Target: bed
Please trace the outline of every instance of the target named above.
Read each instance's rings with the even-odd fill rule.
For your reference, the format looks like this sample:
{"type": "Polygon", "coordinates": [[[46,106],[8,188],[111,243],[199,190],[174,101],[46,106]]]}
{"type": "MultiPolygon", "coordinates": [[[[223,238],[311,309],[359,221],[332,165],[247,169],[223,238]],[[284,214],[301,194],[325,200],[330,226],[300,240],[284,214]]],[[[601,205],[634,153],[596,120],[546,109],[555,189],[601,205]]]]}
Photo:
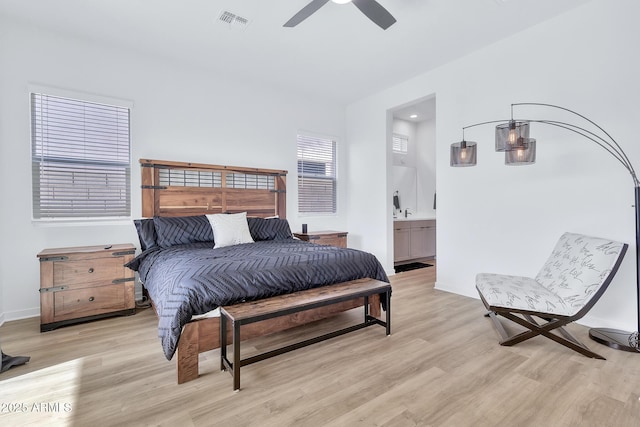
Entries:
{"type": "MultiPolygon", "coordinates": [[[[318,245],[294,239],[286,219],[286,171],[142,159],[140,163],[142,175],[142,219],[135,221],[142,251],[128,266],[137,272],[159,318],[159,334],[166,359],[176,358],[178,384],[198,378],[198,354],[220,347],[219,320],[214,311],[221,306],[367,277],[388,282],[384,269],[373,255],[362,251],[318,245]]],[[[241,340],[264,335],[328,317],[362,305],[363,298],[248,325],[241,332],[241,340]]],[[[381,313],[380,299],[373,297],[370,301],[370,314],[379,317],[381,313]]]]}

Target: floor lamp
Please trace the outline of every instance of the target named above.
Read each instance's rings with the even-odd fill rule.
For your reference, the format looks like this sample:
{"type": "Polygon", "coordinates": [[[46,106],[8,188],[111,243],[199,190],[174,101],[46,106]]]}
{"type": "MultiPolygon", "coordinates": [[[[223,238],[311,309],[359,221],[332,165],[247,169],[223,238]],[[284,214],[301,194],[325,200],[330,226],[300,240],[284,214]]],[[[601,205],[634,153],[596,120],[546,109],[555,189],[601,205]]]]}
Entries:
{"type": "Polygon", "coordinates": [[[551,104],[526,102],[511,104],[511,120],[497,120],[477,123],[463,127],[463,138],[461,142],[453,143],[450,150],[450,165],[454,167],[474,166],[477,162],[477,143],[464,140],[464,130],[472,127],[494,123],[500,123],[496,126],[495,137],[495,147],[496,151],[505,153],[505,164],[514,166],[519,165],[526,165],[535,163],[536,140],[529,137],[529,123],[540,123],[565,129],[578,134],[597,144],[604,149],[618,161],[630,174],[633,181],[635,192],[636,265],[636,296],[638,319],[638,329],[634,332],[628,332],[620,330],[604,328],[594,328],[589,331],[589,336],[594,340],[600,343],[619,350],[635,352],[640,351],[638,341],[638,331],[640,331],[640,182],[628,157],[617,142],[600,126],[583,115],[567,108],[551,104]],[[514,119],[513,112],[516,106],[533,106],[563,110],[580,118],[596,128],[594,132],[581,126],[554,120],[514,119]]]}

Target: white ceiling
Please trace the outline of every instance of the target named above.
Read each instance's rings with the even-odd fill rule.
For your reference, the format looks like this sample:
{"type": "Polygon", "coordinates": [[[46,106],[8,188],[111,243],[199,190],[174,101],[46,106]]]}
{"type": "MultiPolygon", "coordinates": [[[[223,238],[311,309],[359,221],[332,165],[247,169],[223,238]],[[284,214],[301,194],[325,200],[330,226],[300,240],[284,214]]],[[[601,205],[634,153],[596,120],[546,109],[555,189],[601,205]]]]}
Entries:
{"type": "Polygon", "coordinates": [[[590,0],[378,0],[398,21],[385,31],[371,22],[352,4],[341,5],[330,2],[296,28],[282,28],[283,24],[311,0],[0,0],[0,18],[39,26],[91,41],[131,49],[206,68],[217,74],[299,93],[333,102],[346,104],[413,77],[582,4],[590,0]],[[244,29],[219,22],[218,17],[224,9],[250,20],[244,29]]]}

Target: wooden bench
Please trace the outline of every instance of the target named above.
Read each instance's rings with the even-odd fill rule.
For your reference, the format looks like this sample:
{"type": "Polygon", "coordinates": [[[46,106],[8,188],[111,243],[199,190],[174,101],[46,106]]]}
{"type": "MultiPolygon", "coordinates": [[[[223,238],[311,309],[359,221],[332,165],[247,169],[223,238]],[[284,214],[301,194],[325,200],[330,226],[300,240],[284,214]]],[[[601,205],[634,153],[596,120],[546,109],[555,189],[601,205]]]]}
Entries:
{"type": "Polygon", "coordinates": [[[220,325],[220,333],[221,343],[227,343],[227,321],[231,322],[232,332],[233,362],[227,358],[227,345],[221,345],[221,370],[229,370],[234,380],[234,391],[240,390],[240,368],[247,365],[306,346],[373,325],[380,325],[386,327],[386,335],[390,335],[390,306],[391,284],[373,279],[358,279],[349,282],[307,290],[256,301],[242,303],[221,308],[220,325]],[[363,322],[349,327],[263,353],[244,359],[240,359],[240,330],[241,326],[268,319],[338,303],[364,297],[364,317],[363,322]],[[383,294],[386,308],[386,322],[369,315],[368,297],[377,294],[383,294]]]}

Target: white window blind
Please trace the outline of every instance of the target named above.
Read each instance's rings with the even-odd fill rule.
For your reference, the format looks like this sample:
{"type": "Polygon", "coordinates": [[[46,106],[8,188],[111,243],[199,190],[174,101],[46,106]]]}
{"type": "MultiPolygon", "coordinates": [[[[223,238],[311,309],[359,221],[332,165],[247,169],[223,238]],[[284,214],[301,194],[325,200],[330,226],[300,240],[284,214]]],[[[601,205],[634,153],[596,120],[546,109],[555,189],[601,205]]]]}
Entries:
{"type": "Polygon", "coordinates": [[[331,139],[306,135],[297,135],[298,188],[298,208],[300,213],[307,214],[325,214],[336,213],[336,142],[331,139]]]}
{"type": "Polygon", "coordinates": [[[108,105],[32,92],[31,99],[33,197],[33,219],[130,217],[130,110],[126,107],[108,105]]]}
{"type": "Polygon", "coordinates": [[[397,134],[393,134],[392,139],[392,148],[394,152],[399,153],[407,154],[408,150],[408,136],[397,134]]]}

